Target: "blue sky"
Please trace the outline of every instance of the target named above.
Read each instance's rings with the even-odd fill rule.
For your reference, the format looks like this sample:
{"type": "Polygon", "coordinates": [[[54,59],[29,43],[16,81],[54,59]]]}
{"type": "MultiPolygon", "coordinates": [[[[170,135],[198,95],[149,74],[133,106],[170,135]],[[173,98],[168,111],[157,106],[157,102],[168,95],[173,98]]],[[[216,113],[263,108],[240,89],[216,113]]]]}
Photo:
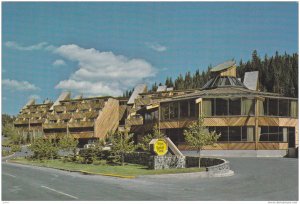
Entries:
{"type": "Polygon", "coordinates": [[[283,3],[225,3],[206,3],[202,2],[184,3],[152,3],[148,2],[132,3],[105,2],[83,3],[35,3],[3,2],[2,7],[2,113],[16,114],[29,98],[37,98],[37,102],[41,102],[47,98],[55,100],[62,90],[71,90],[73,96],[80,93],[86,96],[117,95],[139,83],[163,82],[168,75],[174,78],[187,71],[206,70],[208,65],[214,65],[233,58],[237,60],[248,60],[255,48],[261,56],[274,54],[277,49],[281,53],[286,52],[290,54],[298,51],[298,3],[293,2],[283,3]]]}

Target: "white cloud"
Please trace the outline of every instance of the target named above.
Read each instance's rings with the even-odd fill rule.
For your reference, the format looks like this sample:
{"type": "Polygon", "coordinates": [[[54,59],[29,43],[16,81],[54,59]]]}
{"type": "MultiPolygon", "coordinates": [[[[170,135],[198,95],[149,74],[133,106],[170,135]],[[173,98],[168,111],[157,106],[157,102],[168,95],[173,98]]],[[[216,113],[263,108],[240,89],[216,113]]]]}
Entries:
{"type": "Polygon", "coordinates": [[[61,89],[74,90],[81,93],[97,95],[112,95],[116,96],[122,94],[124,90],[137,84],[142,82],[145,78],[153,76],[156,74],[156,69],[148,62],[142,59],[128,59],[127,57],[120,55],[116,55],[111,52],[101,52],[93,48],[86,49],[73,44],[71,45],[63,45],[55,49],[54,52],[67,59],[78,63],[78,69],[66,80],[60,81],[56,86],[56,88],[61,89]]]}
{"type": "Polygon", "coordinates": [[[159,44],[157,43],[152,43],[146,42],[145,45],[149,48],[158,52],[163,52],[167,50],[167,47],[159,44]]]}
{"type": "Polygon", "coordinates": [[[6,88],[14,90],[23,91],[28,91],[39,90],[39,88],[35,86],[36,85],[30,83],[27,81],[19,81],[7,79],[3,79],[5,80],[2,80],[2,85],[6,88]]]}
{"type": "Polygon", "coordinates": [[[30,99],[40,100],[42,98],[38,95],[35,94],[31,95],[27,98],[30,99]]]}
{"type": "Polygon", "coordinates": [[[53,62],[53,66],[57,66],[55,67],[61,66],[65,66],[66,64],[64,60],[58,59],[60,60],[56,60],[53,62]]]}
{"type": "Polygon", "coordinates": [[[7,41],[5,44],[5,46],[13,49],[25,51],[39,50],[44,49],[50,47],[52,46],[50,46],[46,47],[47,43],[48,44],[47,42],[43,42],[36,44],[28,46],[24,46],[17,43],[18,42],[11,41],[7,41]]]}

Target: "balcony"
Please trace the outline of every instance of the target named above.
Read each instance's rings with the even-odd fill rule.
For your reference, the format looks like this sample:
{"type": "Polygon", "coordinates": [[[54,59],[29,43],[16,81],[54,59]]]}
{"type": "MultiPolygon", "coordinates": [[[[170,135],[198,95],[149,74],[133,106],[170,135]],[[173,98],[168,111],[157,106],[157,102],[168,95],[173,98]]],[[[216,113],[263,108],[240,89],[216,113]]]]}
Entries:
{"type": "Polygon", "coordinates": [[[126,119],[125,122],[126,126],[139,125],[143,125],[143,118],[141,117],[131,117],[130,119],[126,119]]]}
{"type": "Polygon", "coordinates": [[[94,122],[90,121],[82,121],[78,122],[73,122],[68,124],[69,129],[70,128],[74,128],[87,127],[94,127],[94,122]]]}
{"type": "Polygon", "coordinates": [[[151,98],[145,97],[147,98],[139,98],[135,99],[135,102],[136,106],[141,106],[148,105],[152,102],[151,98]]]}
{"type": "Polygon", "coordinates": [[[66,129],[67,127],[67,123],[44,123],[43,125],[43,129],[66,129]]]}

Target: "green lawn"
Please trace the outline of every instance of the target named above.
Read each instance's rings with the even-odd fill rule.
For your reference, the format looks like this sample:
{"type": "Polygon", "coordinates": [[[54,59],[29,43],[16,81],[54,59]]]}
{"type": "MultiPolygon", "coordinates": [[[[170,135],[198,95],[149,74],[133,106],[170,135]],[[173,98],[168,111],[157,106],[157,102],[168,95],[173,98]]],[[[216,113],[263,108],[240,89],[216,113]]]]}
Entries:
{"type": "Polygon", "coordinates": [[[175,169],[154,170],[150,170],[145,166],[138,165],[132,164],[127,164],[123,166],[101,165],[85,164],[81,164],[69,162],[64,162],[60,160],[46,160],[42,162],[38,161],[28,160],[24,158],[17,158],[10,161],[25,164],[29,164],[37,166],[47,167],[67,170],[72,171],[86,171],[91,173],[106,174],[112,174],[122,176],[131,176],[148,175],[163,174],[186,173],[205,171],[205,168],[195,168],[175,169]]]}

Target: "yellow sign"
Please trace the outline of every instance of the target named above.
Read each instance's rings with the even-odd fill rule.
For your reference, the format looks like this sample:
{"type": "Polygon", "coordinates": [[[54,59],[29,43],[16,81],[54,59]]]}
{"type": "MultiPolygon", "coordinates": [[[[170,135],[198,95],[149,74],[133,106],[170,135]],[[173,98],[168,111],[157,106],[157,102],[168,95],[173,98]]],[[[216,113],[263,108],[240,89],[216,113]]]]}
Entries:
{"type": "Polygon", "coordinates": [[[168,151],[168,147],[167,142],[163,139],[158,139],[154,144],[154,151],[158,156],[162,156],[166,154],[168,151]]]}

